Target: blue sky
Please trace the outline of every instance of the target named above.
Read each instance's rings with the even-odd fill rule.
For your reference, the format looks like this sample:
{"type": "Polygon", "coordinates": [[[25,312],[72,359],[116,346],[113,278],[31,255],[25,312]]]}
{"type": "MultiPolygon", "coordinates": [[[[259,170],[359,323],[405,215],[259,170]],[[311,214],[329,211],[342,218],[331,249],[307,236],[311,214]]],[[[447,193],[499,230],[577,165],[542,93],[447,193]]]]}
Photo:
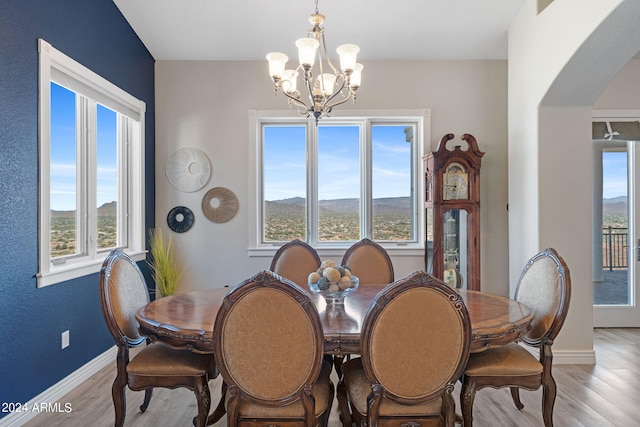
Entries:
{"type": "Polygon", "coordinates": [[[627,196],[628,191],[627,186],[627,152],[603,152],[603,198],[612,198],[620,196],[627,196]]]}
{"type": "MultiPolygon", "coordinates": [[[[319,124],[318,161],[319,200],[342,198],[356,198],[360,197],[359,126],[324,126],[319,124]]],[[[264,156],[265,200],[278,200],[294,197],[306,197],[306,173],[305,130],[304,126],[267,126],[265,130],[265,145],[264,156]]],[[[372,185],[374,198],[408,196],[411,188],[411,144],[405,141],[404,126],[374,126],[372,133],[372,185]]]]}
{"type": "MultiPolygon", "coordinates": [[[[50,206],[52,210],[76,210],[76,145],[75,141],[76,135],[75,93],[52,82],[51,87],[51,189],[50,206]]],[[[98,160],[97,169],[97,207],[117,199],[117,140],[116,136],[117,116],[115,112],[98,104],[97,113],[98,130],[97,149],[98,160]]]]}
{"type": "Polygon", "coordinates": [[[75,160],[76,156],[75,143],[75,93],[53,83],[51,83],[51,112],[50,173],[51,177],[50,184],[50,206],[52,210],[75,210],[76,201],[75,197],[76,191],[76,165],[75,160]]]}

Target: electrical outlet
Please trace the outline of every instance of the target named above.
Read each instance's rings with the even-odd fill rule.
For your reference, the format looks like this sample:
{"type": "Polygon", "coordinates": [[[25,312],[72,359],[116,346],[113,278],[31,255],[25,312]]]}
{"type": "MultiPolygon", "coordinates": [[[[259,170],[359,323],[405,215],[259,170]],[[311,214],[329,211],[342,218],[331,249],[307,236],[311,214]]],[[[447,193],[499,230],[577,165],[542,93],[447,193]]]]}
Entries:
{"type": "Polygon", "coordinates": [[[69,334],[70,334],[69,330],[65,330],[67,331],[62,332],[61,337],[61,348],[63,349],[69,346],[70,344],[70,338],[69,334]]]}

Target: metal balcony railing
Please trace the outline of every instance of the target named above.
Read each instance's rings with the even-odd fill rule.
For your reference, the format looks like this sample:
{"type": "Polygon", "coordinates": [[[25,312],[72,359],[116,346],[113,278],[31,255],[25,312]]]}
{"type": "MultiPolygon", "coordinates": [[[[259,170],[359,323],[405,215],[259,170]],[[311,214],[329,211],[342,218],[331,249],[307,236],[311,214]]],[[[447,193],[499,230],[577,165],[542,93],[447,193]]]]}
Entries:
{"type": "Polygon", "coordinates": [[[603,227],[603,268],[611,271],[615,269],[622,269],[628,267],[628,261],[627,257],[628,249],[628,228],[603,227]]]}

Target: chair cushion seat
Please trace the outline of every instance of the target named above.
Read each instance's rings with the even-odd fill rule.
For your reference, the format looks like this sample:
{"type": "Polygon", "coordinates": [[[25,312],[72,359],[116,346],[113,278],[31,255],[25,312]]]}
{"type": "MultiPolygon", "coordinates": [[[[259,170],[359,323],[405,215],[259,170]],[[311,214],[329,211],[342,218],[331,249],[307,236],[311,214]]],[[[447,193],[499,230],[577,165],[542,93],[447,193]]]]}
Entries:
{"type": "Polygon", "coordinates": [[[487,350],[483,352],[471,354],[463,375],[472,376],[520,376],[541,374],[543,371],[543,366],[530,352],[518,344],[514,343],[505,346],[487,350]]]}
{"type": "Polygon", "coordinates": [[[209,370],[214,361],[213,355],[209,354],[199,354],[186,350],[175,349],[163,343],[154,343],[144,347],[140,351],[127,365],[126,369],[129,374],[144,376],[198,376],[205,375],[209,370]]]}
{"type": "MultiPolygon", "coordinates": [[[[304,409],[302,403],[298,401],[286,406],[276,406],[270,407],[251,403],[245,400],[241,400],[239,407],[240,418],[275,418],[300,417],[304,416],[304,409]]],[[[332,364],[325,359],[317,381],[313,386],[312,391],[315,401],[315,415],[317,419],[329,406],[333,400],[333,387],[329,378],[332,368],[332,364]]],[[[226,393],[226,404],[228,405],[230,398],[230,393],[226,393]]]]}
{"type": "MultiPolygon", "coordinates": [[[[342,365],[342,369],[345,387],[349,396],[349,400],[355,409],[361,414],[367,414],[367,398],[372,391],[371,384],[366,376],[360,357],[347,362],[342,365]]],[[[408,406],[395,403],[385,399],[381,404],[379,412],[379,416],[391,416],[395,415],[406,416],[419,416],[440,414],[442,410],[442,398],[422,404],[408,406]]]]}

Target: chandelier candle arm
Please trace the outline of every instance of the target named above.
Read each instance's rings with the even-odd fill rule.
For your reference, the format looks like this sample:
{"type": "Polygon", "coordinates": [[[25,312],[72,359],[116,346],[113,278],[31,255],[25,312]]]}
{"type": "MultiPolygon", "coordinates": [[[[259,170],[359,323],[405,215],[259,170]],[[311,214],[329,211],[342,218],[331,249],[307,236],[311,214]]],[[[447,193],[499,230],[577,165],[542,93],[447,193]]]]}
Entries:
{"type": "Polygon", "coordinates": [[[341,93],[345,86],[345,81],[343,80],[339,88],[330,97],[326,99],[324,108],[327,114],[331,114],[332,108],[345,103],[351,99],[355,99],[355,93],[350,90],[348,91],[347,96],[343,95],[342,99],[330,104],[329,101],[333,100],[337,95],[341,93]]]}
{"type": "Polygon", "coordinates": [[[284,71],[282,77],[282,87],[285,93],[289,93],[293,94],[297,92],[297,82],[298,72],[295,70],[288,69],[284,71]]]}
{"type": "Polygon", "coordinates": [[[356,91],[360,88],[363,65],[356,62],[359,47],[354,44],[343,44],[336,49],[340,60],[340,69],[335,68],[329,57],[325,41],[323,24],[325,20],[325,16],[319,13],[316,0],[316,11],[308,18],[313,27],[308,32],[306,37],[296,40],[295,44],[298,49],[299,66],[295,70],[285,69],[288,56],[279,52],[271,52],[266,57],[269,63],[269,73],[274,85],[276,96],[280,88],[288,100],[289,107],[295,104],[299,109],[299,113],[305,117],[315,116],[316,124],[320,118],[329,116],[334,106],[340,105],[351,99],[355,102],[356,98],[356,91]],[[300,68],[303,70],[304,87],[308,93],[309,103],[304,102],[298,89],[297,80],[300,68]],[[315,65],[320,72],[312,72],[315,65]],[[338,95],[342,97],[338,100],[333,101],[338,95]],[[332,73],[323,71],[331,69],[332,73]],[[328,67],[323,66],[324,61],[328,67]]]}

